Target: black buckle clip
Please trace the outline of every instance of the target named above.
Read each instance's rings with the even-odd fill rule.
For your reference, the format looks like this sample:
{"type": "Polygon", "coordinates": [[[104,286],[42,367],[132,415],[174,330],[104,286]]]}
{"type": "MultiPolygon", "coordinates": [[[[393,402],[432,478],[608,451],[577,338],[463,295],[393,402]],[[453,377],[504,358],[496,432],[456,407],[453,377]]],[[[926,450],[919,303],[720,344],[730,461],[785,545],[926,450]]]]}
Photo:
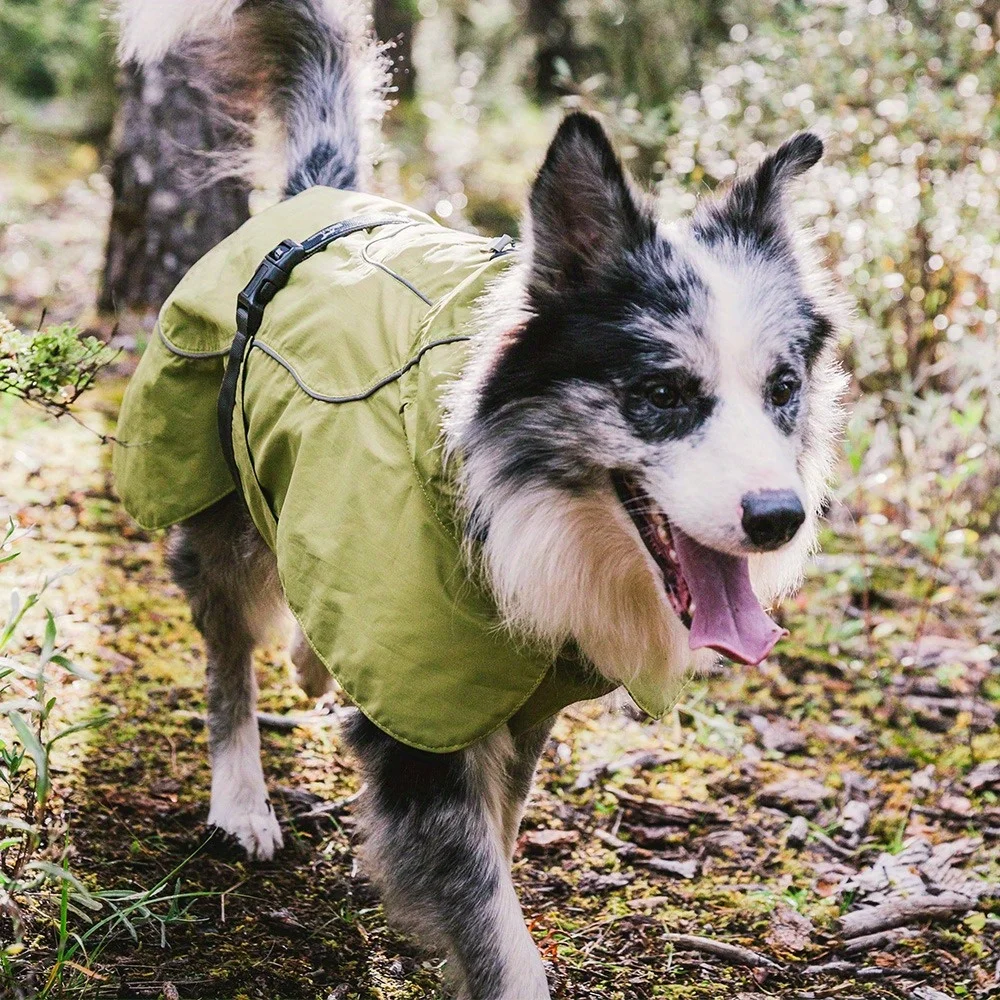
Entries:
{"type": "Polygon", "coordinates": [[[245,288],[239,293],[237,303],[237,330],[245,337],[254,336],[262,321],[264,308],[287,283],[295,266],[308,256],[302,245],[292,239],[286,239],[268,253],[245,288]]]}

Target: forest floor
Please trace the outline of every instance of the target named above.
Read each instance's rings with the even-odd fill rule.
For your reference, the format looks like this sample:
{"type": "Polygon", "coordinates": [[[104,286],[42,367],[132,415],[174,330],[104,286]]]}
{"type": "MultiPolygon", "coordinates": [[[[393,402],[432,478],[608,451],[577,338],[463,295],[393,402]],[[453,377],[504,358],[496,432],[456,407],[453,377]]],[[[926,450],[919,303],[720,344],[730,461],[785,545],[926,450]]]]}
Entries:
{"type": "MultiPolygon", "coordinates": [[[[859,531],[843,502],[800,595],[779,610],[790,637],[759,669],[725,666],[689,685],[671,716],[657,723],[587,704],[564,713],[544,757],[515,857],[514,876],[533,935],[548,962],[554,997],[564,1000],[873,997],[928,999],[1000,996],[1000,663],[995,645],[997,593],[983,588],[970,555],[928,558],[916,547],[859,531]]],[[[45,595],[69,654],[97,673],[97,681],[68,680],[57,693],[60,712],[76,718],[101,707],[113,716],[60,753],[53,782],[68,841],[51,847],[88,889],[146,892],[146,905],[107,927],[56,981],[50,996],[383,1000],[438,996],[442,970],[386,926],[377,896],[352,863],[350,798],[359,787],[331,717],[315,713],[295,732],[264,730],[264,764],[287,846],[273,863],[247,863],[204,829],[209,790],[200,643],[162,561],[162,538],[138,531],[113,498],[108,447],[94,432],[110,432],[131,356],[126,355],[79,409],[82,423],[53,422],[19,406],[0,406],[0,514],[33,531],[0,579],[25,588],[44,574],[71,568],[45,595]]],[[[28,180],[7,193],[15,223],[0,231],[1,307],[22,323],[35,324],[43,307],[60,319],[89,313],[108,195],[85,153],[52,152],[44,187],[35,161],[20,160],[28,180]]],[[[19,983],[0,984],[0,996],[31,996],[42,989],[53,963],[59,912],[36,912],[17,965],[19,983]]],[[[276,648],[260,658],[261,710],[277,715],[314,708],[287,679],[285,655],[276,648]]]]}

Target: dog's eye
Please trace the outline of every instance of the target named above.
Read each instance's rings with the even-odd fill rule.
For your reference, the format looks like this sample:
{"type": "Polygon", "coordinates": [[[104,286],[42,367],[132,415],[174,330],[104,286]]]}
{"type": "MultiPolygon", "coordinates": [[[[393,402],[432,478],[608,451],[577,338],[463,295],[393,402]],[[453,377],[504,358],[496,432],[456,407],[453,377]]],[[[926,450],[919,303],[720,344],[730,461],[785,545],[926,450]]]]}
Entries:
{"type": "Polygon", "coordinates": [[[655,407],[662,410],[678,409],[689,405],[698,396],[699,386],[697,380],[685,374],[673,378],[650,384],[645,387],[643,395],[648,402],[655,407]]]}
{"type": "Polygon", "coordinates": [[[800,387],[800,382],[797,376],[790,372],[785,372],[774,379],[770,385],[769,398],[772,405],[779,408],[787,406],[795,397],[800,387]]]}

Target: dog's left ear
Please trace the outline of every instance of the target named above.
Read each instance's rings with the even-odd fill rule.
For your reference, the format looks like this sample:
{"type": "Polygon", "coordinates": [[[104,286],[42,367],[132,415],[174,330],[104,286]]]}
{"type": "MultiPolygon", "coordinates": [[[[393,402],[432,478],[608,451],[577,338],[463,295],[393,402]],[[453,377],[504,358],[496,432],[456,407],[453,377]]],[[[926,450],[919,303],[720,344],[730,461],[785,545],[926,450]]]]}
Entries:
{"type": "Polygon", "coordinates": [[[766,241],[784,232],[785,216],[784,196],[790,182],[818,162],[824,149],[821,139],[813,133],[798,133],[782,144],[776,151],[765,158],[753,174],[736,181],[721,202],[708,205],[707,219],[696,220],[696,229],[711,230],[713,222],[717,226],[721,223],[737,237],[741,234],[753,235],[766,241]]]}
{"type": "Polygon", "coordinates": [[[602,126],[591,116],[575,112],[565,119],[553,139],[530,195],[531,250],[529,292],[535,304],[586,286],[596,274],[619,259],[622,254],[652,238],[656,222],[639,202],[602,126]]]}

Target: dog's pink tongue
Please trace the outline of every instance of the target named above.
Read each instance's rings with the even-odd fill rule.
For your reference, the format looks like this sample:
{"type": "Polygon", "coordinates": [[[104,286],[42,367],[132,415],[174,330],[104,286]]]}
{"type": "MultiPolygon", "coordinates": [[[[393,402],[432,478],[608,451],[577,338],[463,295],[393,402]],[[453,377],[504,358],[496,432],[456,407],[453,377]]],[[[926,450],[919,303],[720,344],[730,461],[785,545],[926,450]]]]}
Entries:
{"type": "Polygon", "coordinates": [[[682,571],[694,602],[693,618],[689,639],[691,649],[708,647],[742,663],[755,665],[761,662],[788,631],[781,628],[764,612],[751,586],[747,559],[719,552],[704,546],[673,526],[673,538],[682,571]]]}

